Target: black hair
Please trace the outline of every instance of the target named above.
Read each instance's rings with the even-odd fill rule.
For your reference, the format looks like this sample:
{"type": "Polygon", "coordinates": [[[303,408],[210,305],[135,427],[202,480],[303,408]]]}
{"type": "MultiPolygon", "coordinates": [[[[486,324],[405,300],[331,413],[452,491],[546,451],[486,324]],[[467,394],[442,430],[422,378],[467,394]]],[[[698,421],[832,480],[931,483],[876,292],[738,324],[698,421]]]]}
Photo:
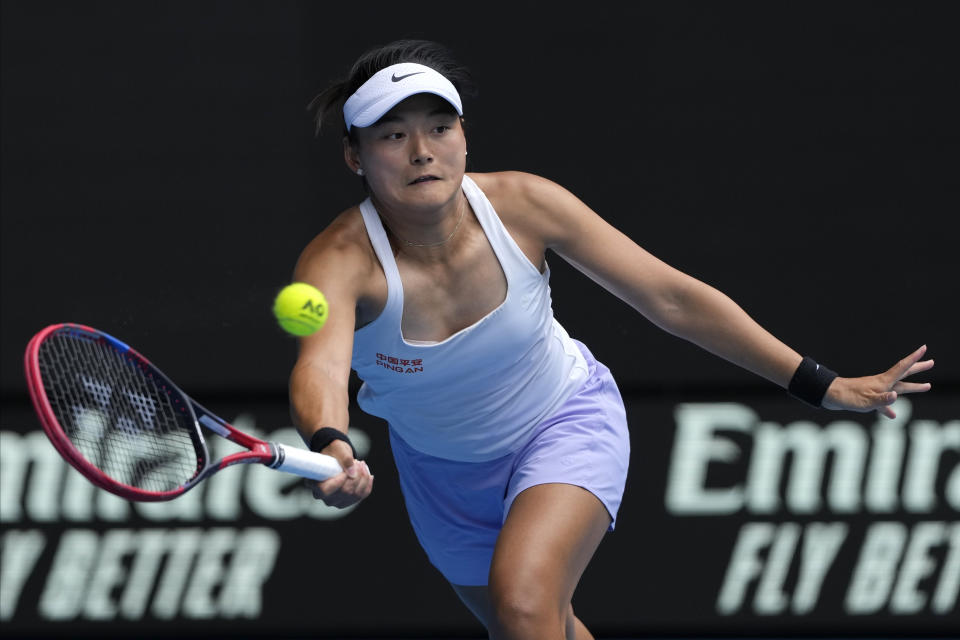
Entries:
{"type": "Polygon", "coordinates": [[[392,65],[404,62],[413,62],[432,68],[448,79],[462,96],[474,96],[476,91],[469,69],[456,61],[450,49],[443,45],[432,41],[405,39],[370,49],[361,55],[353,65],[345,79],[335,82],[315,97],[306,108],[313,112],[317,136],[327,118],[338,117],[344,133],[353,139],[353,131],[348,132],[342,116],[344,102],[371,77],[379,71],[392,65]]]}

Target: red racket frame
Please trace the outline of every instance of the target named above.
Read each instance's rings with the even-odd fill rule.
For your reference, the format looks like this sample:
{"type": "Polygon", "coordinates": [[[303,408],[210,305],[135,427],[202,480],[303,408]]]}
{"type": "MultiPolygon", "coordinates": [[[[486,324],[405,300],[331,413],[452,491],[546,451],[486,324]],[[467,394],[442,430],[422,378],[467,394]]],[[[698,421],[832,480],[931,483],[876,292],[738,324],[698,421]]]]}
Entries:
{"type": "Polygon", "coordinates": [[[271,466],[277,462],[278,456],[276,449],[272,444],[238,430],[194,401],[177,386],[144,356],[121,341],[101,331],[85,325],[73,323],[60,323],[46,327],[33,336],[27,346],[24,357],[26,379],[31,400],[43,429],[53,445],[66,461],[97,486],[129,500],[142,501],[164,501],[178,497],[212,474],[228,466],[243,463],[259,463],[271,466]],[[176,408],[185,413],[192,419],[204,453],[198,464],[197,473],[188,481],[175,489],[167,491],[151,491],[134,487],[114,480],[88,461],[72,443],[57,420],[44,388],[39,365],[39,346],[52,334],[65,330],[74,330],[93,335],[133,361],[145,371],[148,376],[156,379],[163,390],[170,395],[176,408]],[[200,424],[201,420],[204,425],[231,441],[248,449],[224,457],[212,464],[200,424]]]}

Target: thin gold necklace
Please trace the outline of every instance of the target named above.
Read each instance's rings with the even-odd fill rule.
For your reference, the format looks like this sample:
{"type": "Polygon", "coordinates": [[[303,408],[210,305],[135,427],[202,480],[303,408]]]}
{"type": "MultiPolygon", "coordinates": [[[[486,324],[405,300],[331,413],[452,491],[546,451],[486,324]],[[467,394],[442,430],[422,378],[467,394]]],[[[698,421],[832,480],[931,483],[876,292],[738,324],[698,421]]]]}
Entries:
{"type": "Polygon", "coordinates": [[[447,237],[441,241],[430,243],[417,243],[406,240],[398,235],[391,227],[391,231],[400,241],[409,246],[422,248],[427,247],[434,247],[443,245],[450,241],[457,232],[463,222],[466,207],[461,205],[461,214],[455,227],[447,237]]]}

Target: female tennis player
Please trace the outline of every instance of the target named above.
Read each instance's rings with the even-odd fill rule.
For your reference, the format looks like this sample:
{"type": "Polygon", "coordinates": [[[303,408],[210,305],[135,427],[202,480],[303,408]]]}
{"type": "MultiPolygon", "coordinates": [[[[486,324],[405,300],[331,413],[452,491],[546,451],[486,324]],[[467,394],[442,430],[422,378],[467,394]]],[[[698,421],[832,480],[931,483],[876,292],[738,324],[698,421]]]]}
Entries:
{"type": "Polygon", "coordinates": [[[423,41],[399,41],[363,54],[344,81],[331,86],[314,100],[318,125],[331,115],[344,122],[343,153],[348,169],[362,177],[369,198],[343,212],[303,250],[293,277],[321,288],[330,303],[325,329],[303,340],[290,382],[292,414],[310,448],[337,457],[346,472],[314,486],[315,497],[341,508],[370,496],[374,480],[366,463],[356,460],[348,432],[348,381],[352,367],[364,383],[356,398],[362,410],[385,419],[410,521],[429,558],[494,638],[591,638],[590,633],[574,615],[571,600],[578,581],[604,535],[615,523],[627,472],[629,446],[624,407],[611,372],[553,318],[546,251],[552,250],[661,328],[773,382],[811,405],[893,415],[890,405],[899,394],[926,391],[930,385],[902,381],[906,376],[932,368],[923,346],[880,375],[842,378],[782,343],[724,294],[658,260],[608,223],[567,190],[545,178],[520,172],[464,173],[467,149],[460,92],[470,78],[443,46],[423,41]]]}

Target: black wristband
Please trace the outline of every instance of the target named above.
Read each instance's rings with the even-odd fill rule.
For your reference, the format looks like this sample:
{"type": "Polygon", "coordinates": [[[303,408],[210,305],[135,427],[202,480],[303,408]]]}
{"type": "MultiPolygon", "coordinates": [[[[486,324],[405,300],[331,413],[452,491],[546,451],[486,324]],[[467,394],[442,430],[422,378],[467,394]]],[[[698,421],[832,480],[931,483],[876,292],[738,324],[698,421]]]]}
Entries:
{"type": "Polygon", "coordinates": [[[822,401],[829,386],[838,374],[822,365],[817,364],[811,357],[804,357],[794,374],[788,386],[788,391],[790,395],[814,407],[822,407],[822,401]]]}
{"type": "Polygon", "coordinates": [[[330,427],[323,427],[314,433],[310,440],[310,450],[319,453],[335,440],[340,440],[346,442],[351,448],[354,459],[357,459],[357,453],[355,448],[348,436],[340,430],[330,427]]]}

